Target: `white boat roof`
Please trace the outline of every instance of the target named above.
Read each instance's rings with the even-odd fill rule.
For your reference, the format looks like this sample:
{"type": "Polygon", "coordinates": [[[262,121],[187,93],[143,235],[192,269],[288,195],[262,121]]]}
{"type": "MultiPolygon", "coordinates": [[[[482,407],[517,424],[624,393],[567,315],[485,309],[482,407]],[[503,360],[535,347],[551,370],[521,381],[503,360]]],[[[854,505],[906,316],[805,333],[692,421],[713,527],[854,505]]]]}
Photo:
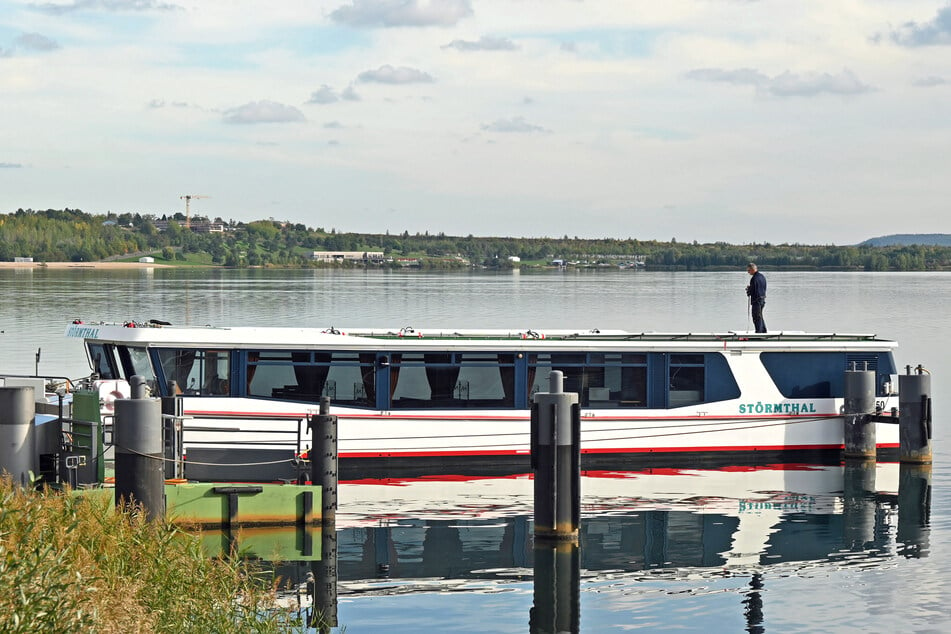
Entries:
{"type": "Polygon", "coordinates": [[[137,322],[113,323],[77,321],[67,325],[65,335],[70,338],[148,346],[217,347],[252,349],[265,347],[283,349],[337,349],[366,350],[384,347],[388,349],[425,350],[454,348],[472,350],[582,349],[589,350],[645,349],[710,350],[714,349],[867,350],[887,350],[897,347],[897,342],[862,333],[808,333],[800,331],[780,331],[761,333],[738,331],[699,333],[585,329],[462,329],[397,327],[393,328],[335,328],[248,326],[227,327],[207,326],[177,326],[164,323],[137,322]]]}

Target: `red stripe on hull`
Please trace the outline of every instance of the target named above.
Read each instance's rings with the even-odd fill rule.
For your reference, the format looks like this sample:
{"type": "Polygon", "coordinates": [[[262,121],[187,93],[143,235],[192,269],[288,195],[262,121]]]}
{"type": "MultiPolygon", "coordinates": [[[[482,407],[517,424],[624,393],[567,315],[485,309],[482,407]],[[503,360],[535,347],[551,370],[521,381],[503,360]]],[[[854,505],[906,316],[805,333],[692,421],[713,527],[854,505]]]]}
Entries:
{"type": "MultiPolygon", "coordinates": [[[[582,449],[580,454],[595,455],[663,453],[704,453],[713,454],[731,452],[750,452],[815,451],[840,450],[845,447],[841,444],[825,444],[817,445],[741,446],[693,447],[659,448],[623,448],[601,449],[582,449]]],[[[454,450],[452,451],[417,451],[395,452],[339,452],[339,458],[344,459],[356,458],[441,457],[500,456],[529,456],[529,451],[497,450],[454,450]]],[[[898,448],[898,443],[882,443],[877,445],[877,449],[898,448]]]]}

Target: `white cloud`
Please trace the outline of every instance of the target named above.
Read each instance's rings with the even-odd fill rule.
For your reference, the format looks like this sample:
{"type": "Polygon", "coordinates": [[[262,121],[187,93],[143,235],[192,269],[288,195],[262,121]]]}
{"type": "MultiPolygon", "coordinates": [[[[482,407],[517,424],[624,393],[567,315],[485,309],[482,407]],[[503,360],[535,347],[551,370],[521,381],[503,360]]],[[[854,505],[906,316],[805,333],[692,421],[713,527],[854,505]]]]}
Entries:
{"type": "Polygon", "coordinates": [[[236,124],[281,123],[306,121],[303,113],[295,107],[267,100],[262,100],[245,104],[236,108],[230,109],[224,112],[223,119],[225,123],[236,124]]]}
{"type": "Polygon", "coordinates": [[[348,101],[360,101],[360,97],[352,85],[350,85],[342,91],[341,95],[341,99],[348,101]]]}
{"type": "Polygon", "coordinates": [[[357,80],[364,83],[402,84],[425,83],[432,83],[434,80],[430,75],[420,70],[407,67],[394,67],[390,65],[384,65],[375,70],[370,70],[360,73],[357,80]]]}
{"type": "Polygon", "coordinates": [[[924,87],[933,87],[947,85],[951,82],[944,78],[936,76],[929,76],[917,79],[912,82],[913,86],[924,87]]]}
{"type": "Polygon", "coordinates": [[[63,14],[78,11],[129,12],[158,11],[181,10],[181,6],[156,0],[74,0],[70,2],[39,3],[32,6],[41,11],[54,14],[63,14]]]}
{"type": "Polygon", "coordinates": [[[16,38],[15,43],[17,48],[36,51],[51,51],[59,48],[59,44],[51,39],[38,33],[25,33],[16,38]]]}
{"type": "Polygon", "coordinates": [[[167,102],[162,99],[152,99],[147,103],[147,107],[151,109],[159,109],[168,107],[173,108],[185,108],[192,107],[190,103],[177,101],[171,102],[167,102]]]}
{"type": "Polygon", "coordinates": [[[340,100],[340,98],[329,85],[324,84],[317,90],[312,93],[310,98],[306,103],[313,104],[327,104],[334,103],[340,100]]]}
{"type": "Polygon", "coordinates": [[[499,119],[489,124],[482,126],[483,130],[491,132],[510,133],[527,133],[550,132],[542,127],[534,124],[528,123],[523,117],[517,116],[506,119],[499,119]]]}
{"type": "Polygon", "coordinates": [[[824,73],[797,74],[788,71],[770,80],[766,89],[772,94],[778,96],[814,96],[823,94],[852,95],[870,92],[874,88],[862,82],[849,70],[844,70],[836,74],[824,73]]]}
{"type": "Polygon", "coordinates": [[[951,45],[951,6],[939,9],[933,20],[920,24],[914,21],[906,22],[899,28],[892,31],[889,36],[892,41],[902,46],[912,47],[938,45],[951,45]]]}
{"type": "Polygon", "coordinates": [[[478,41],[456,40],[442,47],[445,49],[450,48],[465,52],[476,51],[513,51],[518,49],[518,46],[508,38],[501,38],[497,37],[483,36],[478,41]]]}
{"type": "Polygon", "coordinates": [[[755,69],[745,68],[730,70],[711,68],[691,70],[685,74],[686,78],[702,81],[754,86],[759,91],[780,97],[811,97],[825,94],[846,95],[854,95],[870,92],[874,88],[862,82],[848,69],[836,74],[824,73],[812,73],[800,74],[787,71],[774,77],[770,77],[755,69]]]}
{"type": "Polygon", "coordinates": [[[472,9],[469,0],[351,0],[352,4],[343,6],[329,14],[334,21],[354,27],[418,27],[433,26],[450,27],[472,14],[472,9]]]}
{"type": "Polygon", "coordinates": [[[310,97],[306,103],[309,104],[323,105],[335,103],[342,101],[360,101],[360,97],[355,90],[352,85],[348,85],[344,90],[339,93],[329,85],[323,84],[319,89],[311,93],[310,97]]]}

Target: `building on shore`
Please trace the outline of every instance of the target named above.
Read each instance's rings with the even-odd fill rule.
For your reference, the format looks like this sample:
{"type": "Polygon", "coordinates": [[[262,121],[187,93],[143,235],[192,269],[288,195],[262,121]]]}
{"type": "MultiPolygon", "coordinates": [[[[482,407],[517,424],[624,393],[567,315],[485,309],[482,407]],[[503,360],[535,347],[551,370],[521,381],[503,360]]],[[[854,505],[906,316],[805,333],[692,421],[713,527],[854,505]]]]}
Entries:
{"type": "Polygon", "coordinates": [[[338,263],[346,261],[365,263],[382,263],[384,260],[384,255],[382,251],[377,252],[373,251],[313,251],[310,258],[318,262],[333,263],[338,263]]]}

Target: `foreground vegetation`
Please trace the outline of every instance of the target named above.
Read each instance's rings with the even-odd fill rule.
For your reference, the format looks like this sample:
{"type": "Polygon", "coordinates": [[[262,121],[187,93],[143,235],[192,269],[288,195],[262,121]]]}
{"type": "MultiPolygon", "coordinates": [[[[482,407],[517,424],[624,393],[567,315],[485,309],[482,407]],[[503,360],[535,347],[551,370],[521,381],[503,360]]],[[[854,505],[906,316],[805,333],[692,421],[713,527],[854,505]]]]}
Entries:
{"type": "Polygon", "coordinates": [[[750,259],[769,269],[811,269],[889,271],[951,270],[951,247],[918,245],[856,246],[777,244],[770,243],[735,245],[720,242],[705,244],[617,238],[596,239],[535,237],[527,238],[455,237],[442,234],[355,234],[266,220],[244,223],[214,219],[224,232],[199,233],[185,228],[185,218],[181,213],[169,217],[135,213],[92,215],[73,209],[36,211],[20,209],[11,214],[0,214],[0,261],[10,261],[17,257],[31,257],[38,262],[68,261],[75,262],[154,256],[159,263],[229,267],[262,266],[302,267],[349,266],[353,264],[317,264],[310,255],[315,251],[381,251],[388,260],[384,266],[398,267],[410,264],[426,268],[548,266],[555,258],[588,266],[613,266],[641,258],[649,269],[683,270],[742,269],[750,259]]]}
{"type": "Polygon", "coordinates": [[[210,559],[202,550],[198,538],[166,524],[146,521],[141,513],[116,513],[103,498],[22,491],[6,477],[0,480],[0,633],[60,632],[177,632],[287,632],[286,613],[265,609],[273,604],[274,586],[270,573],[263,573],[242,559],[210,559]]]}

